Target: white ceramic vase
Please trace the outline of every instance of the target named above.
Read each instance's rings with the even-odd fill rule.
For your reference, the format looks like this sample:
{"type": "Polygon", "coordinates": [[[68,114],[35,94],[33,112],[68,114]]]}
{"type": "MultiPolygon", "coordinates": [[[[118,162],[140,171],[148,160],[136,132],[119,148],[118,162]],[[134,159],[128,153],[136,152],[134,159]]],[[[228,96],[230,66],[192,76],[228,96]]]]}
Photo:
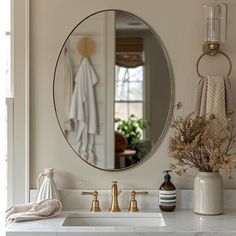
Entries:
{"type": "Polygon", "coordinates": [[[215,215],[222,214],[223,212],[223,183],[222,176],[218,173],[220,172],[201,172],[195,177],[194,182],[194,212],[198,214],[207,215],[215,215]]]}
{"type": "Polygon", "coordinates": [[[54,173],[54,169],[52,168],[48,168],[43,170],[45,171],[39,175],[38,180],[38,184],[37,182],[38,187],[36,199],[37,202],[39,202],[46,199],[55,199],[60,200],[60,197],[56,187],[55,183],[53,179],[54,173]],[[41,177],[45,177],[44,178],[41,185],[40,184],[41,177]]]}

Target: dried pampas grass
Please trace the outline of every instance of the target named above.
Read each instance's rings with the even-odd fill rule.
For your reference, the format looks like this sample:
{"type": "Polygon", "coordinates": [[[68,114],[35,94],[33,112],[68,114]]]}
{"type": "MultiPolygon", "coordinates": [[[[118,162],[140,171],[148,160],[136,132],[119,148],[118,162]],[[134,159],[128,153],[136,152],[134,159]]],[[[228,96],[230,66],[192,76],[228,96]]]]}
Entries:
{"type": "Polygon", "coordinates": [[[178,117],[172,121],[171,125],[175,130],[174,135],[170,139],[169,148],[169,152],[170,156],[176,160],[176,163],[170,164],[170,168],[178,175],[182,175],[190,168],[197,168],[201,172],[215,172],[221,169],[225,171],[230,178],[232,170],[235,166],[235,161],[230,152],[235,142],[235,137],[233,134],[233,126],[228,129],[223,128],[217,132],[212,132],[211,123],[216,119],[214,115],[202,116],[196,116],[193,112],[184,118],[178,117]]]}

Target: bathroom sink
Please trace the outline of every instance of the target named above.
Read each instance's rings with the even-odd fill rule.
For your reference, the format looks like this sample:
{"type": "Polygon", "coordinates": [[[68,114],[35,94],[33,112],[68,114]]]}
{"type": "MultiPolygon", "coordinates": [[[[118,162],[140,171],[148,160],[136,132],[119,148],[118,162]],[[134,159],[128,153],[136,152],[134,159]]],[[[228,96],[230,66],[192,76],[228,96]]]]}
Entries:
{"type": "Polygon", "coordinates": [[[97,213],[93,214],[83,214],[71,215],[67,216],[62,226],[69,227],[100,227],[98,226],[105,227],[158,227],[165,226],[165,222],[163,217],[161,213],[97,213]]]}

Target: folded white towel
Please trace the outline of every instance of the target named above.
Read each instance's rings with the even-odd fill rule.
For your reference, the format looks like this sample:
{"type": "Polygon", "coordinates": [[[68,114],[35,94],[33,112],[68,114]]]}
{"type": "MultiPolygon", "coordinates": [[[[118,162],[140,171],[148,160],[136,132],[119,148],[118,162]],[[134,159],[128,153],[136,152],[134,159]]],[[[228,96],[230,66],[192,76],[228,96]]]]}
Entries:
{"type": "Polygon", "coordinates": [[[206,115],[206,104],[207,84],[207,80],[205,78],[201,78],[198,83],[196,90],[194,105],[194,111],[196,115],[201,116],[206,115]]]}
{"type": "Polygon", "coordinates": [[[227,117],[230,117],[233,113],[234,115],[234,111],[235,107],[233,100],[234,101],[232,92],[230,80],[227,78],[226,77],[224,81],[225,83],[225,95],[226,101],[225,99],[226,103],[226,113],[227,117]]]}
{"type": "Polygon", "coordinates": [[[234,110],[234,106],[232,97],[232,93],[229,79],[222,76],[206,76],[200,79],[196,91],[195,100],[194,111],[197,115],[201,116],[214,114],[216,116],[216,120],[213,122],[215,127],[212,127],[214,131],[221,130],[227,127],[228,123],[228,118],[232,118],[231,116],[234,110]]]}
{"type": "Polygon", "coordinates": [[[51,218],[56,216],[60,214],[62,207],[62,206],[61,202],[55,199],[48,199],[42,201],[38,203],[29,203],[16,206],[9,208],[6,212],[6,219],[7,223],[25,221],[35,220],[51,218]]]}
{"type": "Polygon", "coordinates": [[[211,126],[213,131],[217,134],[221,129],[221,131],[226,129],[227,127],[226,102],[225,104],[225,89],[224,78],[221,76],[207,76],[207,93],[206,110],[206,114],[208,115],[213,114],[217,117],[216,118],[215,122],[214,120],[211,126]]]}

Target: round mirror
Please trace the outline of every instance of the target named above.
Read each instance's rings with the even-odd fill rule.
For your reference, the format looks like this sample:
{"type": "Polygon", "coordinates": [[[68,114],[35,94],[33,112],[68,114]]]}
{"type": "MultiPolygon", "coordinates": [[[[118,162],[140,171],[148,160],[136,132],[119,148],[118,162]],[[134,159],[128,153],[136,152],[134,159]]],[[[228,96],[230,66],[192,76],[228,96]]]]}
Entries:
{"type": "Polygon", "coordinates": [[[163,44],[159,38],[147,24],[136,16],[127,12],[118,10],[106,10],[91,15],[78,24],[68,36],[60,51],[56,65],[54,76],[53,91],[54,105],[59,125],[65,138],[77,155],[92,166],[105,170],[119,170],[129,168],[146,159],[159,144],[166,129],[171,110],[172,96],[172,72],[169,60],[163,44]]]}

